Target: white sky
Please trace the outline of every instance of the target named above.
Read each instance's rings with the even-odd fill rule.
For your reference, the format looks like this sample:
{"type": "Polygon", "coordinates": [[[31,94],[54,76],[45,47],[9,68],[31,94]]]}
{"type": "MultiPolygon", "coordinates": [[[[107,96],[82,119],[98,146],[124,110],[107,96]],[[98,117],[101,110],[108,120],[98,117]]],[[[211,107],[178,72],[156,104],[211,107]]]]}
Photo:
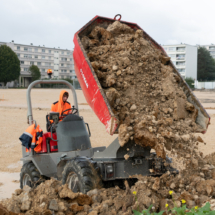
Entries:
{"type": "Polygon", "coordinates": [[[113,18],[118,13],[122,15],[122,20],[136,23],[160,44],[170,44],[185,43],[193,45],[199,44],[201,45],[215,43],[215,0],[123,0],[36,0],[0,0],[0,42],[9,42],[13,39],[15,43],[27,44],[44,45],[47,47],[57,47],[71,49],[73,48],[73,37],[75,32],[97,15],[113,18]]]}

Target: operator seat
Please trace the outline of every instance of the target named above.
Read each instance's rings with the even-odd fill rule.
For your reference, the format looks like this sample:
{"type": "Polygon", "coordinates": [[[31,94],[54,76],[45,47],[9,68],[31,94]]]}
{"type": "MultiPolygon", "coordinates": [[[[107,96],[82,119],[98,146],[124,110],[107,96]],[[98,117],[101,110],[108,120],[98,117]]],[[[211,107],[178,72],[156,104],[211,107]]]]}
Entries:
{"type": "Polygon", "coordinates": [[[58,123],[56,130],[58,142],[58,151],[61,152],[71,151],[80,150],[85,150],[91,148],[91,144],[88,131],[82,117],[79,116],[74,114],[68,114],[70,115],[66,116],[63,120],[58,123]]]}

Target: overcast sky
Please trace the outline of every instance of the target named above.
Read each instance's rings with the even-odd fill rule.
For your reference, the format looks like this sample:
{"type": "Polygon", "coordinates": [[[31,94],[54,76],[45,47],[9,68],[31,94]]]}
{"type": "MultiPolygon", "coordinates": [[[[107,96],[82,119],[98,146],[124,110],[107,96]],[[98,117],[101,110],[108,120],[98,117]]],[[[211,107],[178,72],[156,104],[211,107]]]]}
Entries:
{"type": "Polygon", "coordinates": [[[9,42],[13,39],[15,43],[27,44],[44,45],[47,47],[58,47],[62,48],[73,49],[73,37],[75,32],[97,15],[113,18],[115,15],[120,13],[122,16],[122,20],[136,23],[160,44],[176,44],[185,43],[193,45],[199,44],[201,45],[215,43],[215,0],[123,0],[35,0],[0,0],[0,42],[9,42]]]}

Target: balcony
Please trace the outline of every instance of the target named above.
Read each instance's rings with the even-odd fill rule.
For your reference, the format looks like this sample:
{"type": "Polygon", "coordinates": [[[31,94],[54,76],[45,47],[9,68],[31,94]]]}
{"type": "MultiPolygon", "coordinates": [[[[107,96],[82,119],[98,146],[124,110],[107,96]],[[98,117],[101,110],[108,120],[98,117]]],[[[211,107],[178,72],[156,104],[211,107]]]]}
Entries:
{"type": "Polygon", "coordinates": [[[176,57],[176,60],[185,60],[185,57],[176,57]]]}
{"type": "Polygon", "coordinates": [[[177,70],[178,69],[181,68],[185,68],[185,65],[176,65],[177,70]]]}
{"type": "Polygon", "coordinates": [[[176,51],[179,52],[185,52],[185,48],[177,48],[176,51]]]}

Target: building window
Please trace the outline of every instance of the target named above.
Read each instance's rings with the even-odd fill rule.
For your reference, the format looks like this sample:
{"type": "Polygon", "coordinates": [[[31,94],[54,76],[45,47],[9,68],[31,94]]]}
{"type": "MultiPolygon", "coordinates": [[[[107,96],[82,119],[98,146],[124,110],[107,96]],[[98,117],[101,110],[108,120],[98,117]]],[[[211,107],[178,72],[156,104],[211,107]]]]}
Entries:
{"type": "Polygon", "coordinates": [[[35,55],[34,58],[37,59],[38,59],[38,55],[35,55]]]}
{"type": "Polygon", "coordinates": [[[70,58],[70,61],[72,61],[72,58],[70,58]]]}
{"type": "Polygon", "coordinates": [[[24,71],[28,71],[28,68],[24,68],[24,71]]]}
{"type": "Polygon", "coordinates": [[[184,52],[185,51],[185,47],[178,47],[177,50],[177,52],[184,52]]]}
{"type": "Polygon", "coordinates": [[[183,62],[176,62],[177,67],[178,66],[182,66],[186,64],[185,63],[184,60],[183,62]]]}
{"type": "Polygon", "coordinates": [[[34,51],[37,52],[38,52],[38,48],[34,48],[34,51]]]}
{"type": "Polygon", "coordinates": [[[28,58],[32,58],[32,55],[28,55],[28,58]]]}
{"type": "Polygon", "coordinates": [[[61,64],[62,68],[64,65],[62,62],[61,64]]]}
{"type": "Polygon", "coordinates": [[[32,52],[32,48],[28,48],[28,51],[31,52],[32,52]]]}
{"type": "Polygon", "coordinates": [[[37,65],[41,65],[41,62],[37,62],[37,65]]]}
{"type": "Polygon", "coordinates": [[[61,72],[65,72],[66,74],[67,70],[61,70],[61,72]]]}
{"type": "Polygon", "coordinates": [[[42,69],[42,72],[45,72],[45,69],[42,69]]]}
{"type": "Polygon", "coordinates": [[[20,46],[17,46],[17,50],[20,50],[20,46]]]}
{"type": "Polygon", "coordinates": [[[69,53],[71,52],[67,52],[67,55],[71,54],[69,53]]]}
{"type": "Polygon", "coordinates": [[[62,61],[67,61],[67,58],[61,58],[62,61]]]}
{"type": "Polygon", "coordinates": [[[164,49],[167,53],[168,49],[168,48],[164,48],[164,49]]]}
{"type": "Polygon", "coordinates": [[[20,55],[21,54],[17,53],[17,57],[20,57],[20,55]]]}
{"type": "Polygon", "coordinates": [[[24,54],[24,58],[28,58],[28,55],[26,54],[24,54]]]}
{"type": "Polygon", "coordinates": [[[185,73],[185,69],[178,69],[178,72],[183,73],[185,73]]]}
{"type": "Polygon", "coordinates": [[[30,61],[30,65],[34,65],[34,62],[32,61],[30,61]]]}
{"type": "Polygon", "coordinates": [[[215,53],[215,51],[211,51],[210,54],[214,55],[215,53]]]}
{"type": "Polygon", "coordinates": [[[172,52],[176,51],[176,47],[169,47],[169,51],[172,52]]]}
{"type": "Polygon", "coordinates": [[[45,56],[42,56],[42,59],[45,59],[45,56]]]}
{"type": "Polygon", "coordinates": [[[49,60],[51,60],[51,56],[49,56],[49,60]]]}
{"type": "Polygon", "coordinates": [[[45,66],[49,66],[49,63],[47,62],[45,62],[45,66]]]}
{"type": "Polygon", "coordinates": [[[184,60],[185,59],[185,55],[183,54],[178,54],[177,56],[176,54],[176,59],[179,60],[184,60]]]}
{"type": "Polygon", "coordinates": [[[41,49],[43,50],[41,51],[45,53],[45,49],[41,49]]]}
{"type": "Polygon", "coordinates": [[[64,51],[62,51],[61,54],[64,54],[64,51]]]}
{"type": "Polygon", "coordinates": [[[24,64],[24,61],[20,61],[20,64],[24,64]]]}
{"type": "Polygon", "coordinates": [[[26,47],[24,47],[24,51],[28,51],[28,48],[26,47]]]}
{"type": "Polygon", "coordinates": [[[49,50],[49,53],[51,53],[51,50],[49,50]]]}
{"type": "Polygon", "coordinates": [[[169,54],[169,57],[172,59],[176,58],[176,55],[174,54],[169,54]]]}

